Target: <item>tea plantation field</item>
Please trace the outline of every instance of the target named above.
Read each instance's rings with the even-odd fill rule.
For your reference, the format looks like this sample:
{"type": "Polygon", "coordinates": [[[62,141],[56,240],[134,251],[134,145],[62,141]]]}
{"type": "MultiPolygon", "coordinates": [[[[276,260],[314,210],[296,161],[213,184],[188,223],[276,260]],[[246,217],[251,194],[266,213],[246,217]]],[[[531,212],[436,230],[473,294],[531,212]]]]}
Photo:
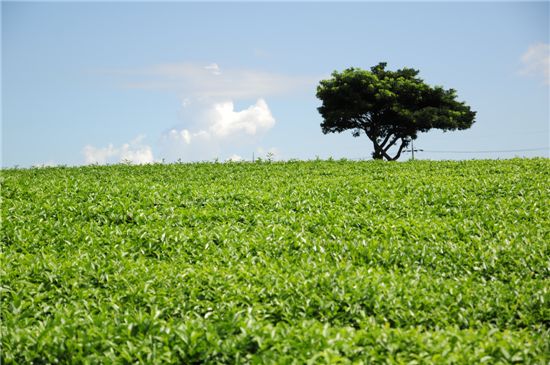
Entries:
{"type": "Polygon", "coordinates": [[[398,163],[337,161],[124,165],[1,170],[1,364],[55,363],[296,364],[508,364],[548,364],[550,360],[550,159],[516,159],[496,161],[431,162],[419,161],[398,163]]]}

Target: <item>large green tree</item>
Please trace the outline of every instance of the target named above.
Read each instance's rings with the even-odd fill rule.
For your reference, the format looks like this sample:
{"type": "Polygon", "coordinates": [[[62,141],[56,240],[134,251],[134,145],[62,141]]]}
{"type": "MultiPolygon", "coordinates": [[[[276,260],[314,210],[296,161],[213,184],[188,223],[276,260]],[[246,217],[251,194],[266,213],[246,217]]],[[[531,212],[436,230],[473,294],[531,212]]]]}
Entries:
{"type": "Polygon", "coordinates": [[[320,125],[324,134],[352,130],[353,136],[357,137],[364,133],[372,141],[374,149],[373,158],[378,159],[397,160],[406,146],[421,132],[426,132],[435,127],[444,131],[468,129],[474,123],[475,113],[463,102],[457,101],[456,91],[452,89],[447,90],[439,86],[430,86],[417,76],[420,71],[413,69],[405,68],[394,71],[386,70],[386,63],[379,63],[369,71],[351,67],[341,72],[334,71],[330,79],[322,80],[317,89],[317,96],[323,103],[318,109],[324,120],[320,125]]]}

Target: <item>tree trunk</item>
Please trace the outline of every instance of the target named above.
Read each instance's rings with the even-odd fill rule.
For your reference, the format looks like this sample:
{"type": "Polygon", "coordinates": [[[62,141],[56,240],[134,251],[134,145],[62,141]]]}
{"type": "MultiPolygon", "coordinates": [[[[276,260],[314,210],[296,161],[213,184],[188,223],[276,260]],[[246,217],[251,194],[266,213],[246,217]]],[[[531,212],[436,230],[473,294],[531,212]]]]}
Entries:
{"type": "Polygon", "coordinates": [[[389,161],[393,161],[397,160],[400,156],[404,148],[407,144],[407,141],[401,137],[401,144],[396,155],[391,157],[387,152],[395,143],[399,138],[395,138],[388,144],[389,138],[390,137],[386,137],[383,144],[379,144],[376,139],[370,138],[373,143],[374,151],[372,154],[373,160],[383,160],[384,158],[389,161]]]}
{"type": "Polygon", "coordinates": [[[383,157],[382,151],[379,147],[378,150],[376,146],[375,145],[374,152],[372,154],[373,159],[376,160],[383,160],[384,155],[383,157]]]}

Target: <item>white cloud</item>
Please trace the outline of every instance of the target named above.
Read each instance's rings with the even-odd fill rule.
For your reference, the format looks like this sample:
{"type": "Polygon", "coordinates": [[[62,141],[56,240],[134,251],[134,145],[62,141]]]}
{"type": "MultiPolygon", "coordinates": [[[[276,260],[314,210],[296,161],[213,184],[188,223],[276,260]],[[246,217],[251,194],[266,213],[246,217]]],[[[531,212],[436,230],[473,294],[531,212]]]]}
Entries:
{"type": "Polygon", "coordinates": [[[154,163],[154,159],[152,150],[150,146],[142,144],[144,136],[140,136],[129,143],[124,144],[120,147],[116,147],[110,144],[106,147],[96,147],[89,145],[84,147],[83,152],[86,164],[101,164],[121,162],[130,162],[136,164],[154,163]]]}
{"type": "Polygon", "coordinates": [[[200,139],[204,141],[211,140],[225,140],[233,137],[252,136],[261,135],[274,126],[276,122],[266,102],[262,99],[258,99],[255,104],[241,111],[235,111],[234,105],[231,101],[214,104],[209,111],[203,128],[196,131],[191,131],[187,129],[172,129],[167,133],[167,137],[172,140],[179,141],[185,144],[190,144],[193,140],[200,139]]]}
{"type": "Polygon", "coordinates": [[[195,129],[181,128],[183,129],[172,128],[162,137],[162,144],[170,150],[169,154],[188,160],[206,160],[217,157],[225,149],[231,149],[252,143],[262,136],[275,125],[276,121],[264,99],[258,99],[256,103],[243,110],[236,111],[233,102],[229,101],[212,104],[204,114],[204,118],[195,129]]]}
{"type": "Polygon", "coordinates": [[[104,164],[113,157],[118,154],[118,149],[114,148],[113,144],[109,144],[107,147],[99,148],[89,145],[85,146],[83,150],[84,155],[86,164],[93,164],[95,163],[100,164],[104,164]]]}
{"type": "Polygon", "coordinates": [[[550,44],[539,43],[530,46],[527,50],[521,57],[521,59],[523,66],[520,72],[523,75],[542,76],[546,84],[550,84],[550,44]]]}
{"type": "Polygon", "coordinates": [[[204,67],[206,70],[210,70],[213,75],[220,75],[221,73],[219,66],[215,63],[213,63],[204,67]]]}
{"type": "MultiPolygon", "coordinates": [[[[126,80],[123,84],[128,88],[171,91],[180,97],[179,117],[182,122],[169,128],[161,137],[159,141],[160,155],[168,160],[200,161],[229,158],[234,152],[243,156],[252,155],[256,143],[277,123],[265,99],[274,95],[291,95],[304,90],[310,96],[321,77],[287,75],[247,69],[226,69],[215,63],[205,64],[189,63],[157,64],[143,69],[115,71],[110,72],[126,80]],[[234,102],[256,100],[254,104],[242,109],[236,109],[234,102]]],[[[119,157],[120,151],[111,145],[101,149],[90,149],[86,152],[92,156],[88,160],[107,160],[119,157]]]]}
{"type": "Polygon", "coordinates": [[[133,163],[140,164],[153,163],[154,161],[152,150],[150,146],[144,146],[134,147],[128,144],[124,144],[121,149],[120,154],[120,161],[129,161],[133,163]]]}
{"type": "Polygon", "coordinates": [[[287,75],[247,69],[230,69],[224,70],[216,63],[205,65],[190,63],[177,63],[175,64],[161,64],[138,70],[131,70],[115,72],[121,76],[130,77],[128,81],[124,82],[125,86],[131,88],[155,90],[172,90],[180,94],[183,100],[194,98],[200,100],[208,99],[221,100],[232,100],[267,97],[273,95],[287,94],[302,90],[312,92],[321,77],[287,75]]]}
{"type": "Polygon", "coordinates": [[[210,133],[220,138],[224,138],[229,137],[235,134],[243,134],[253,136],[266,131],[274,126],[275,120],[266,102],[262,99],[258,99],[256,103],[245,110],[239,111],[234,110],[233,102],[227,102],[215,104],[212,113],[212,124],[209,128],[210,133]]]}
{"type": "Polygon", "coordinates": [[[230,156],[226,161],[232,162],[236,162],[243,161],[243,158],[240,156],[236,154],[234,154],[230,156]]]}
{"type": "Polygon", "coordinates": [[[182,107],[184,108],[188,107],[191,103],[190,99],[188,98],[184,98],[181,103],[182,107]]]}

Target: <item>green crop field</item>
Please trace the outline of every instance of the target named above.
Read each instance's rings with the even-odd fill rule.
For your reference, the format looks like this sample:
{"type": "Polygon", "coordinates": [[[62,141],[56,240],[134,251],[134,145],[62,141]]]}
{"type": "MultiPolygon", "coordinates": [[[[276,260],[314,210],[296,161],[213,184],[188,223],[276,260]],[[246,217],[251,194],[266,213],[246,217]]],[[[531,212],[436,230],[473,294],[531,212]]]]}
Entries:
{"type": "Polygon", "coordinates": [[[351,363],[548,364],[550,356],[550,160],[541,158],[492,161],[435,162],[419,161],[399,163],[335,161],[126,165],[1,170],[1,364],[60,363],[163,363],[344,364],[351,363]]]}

